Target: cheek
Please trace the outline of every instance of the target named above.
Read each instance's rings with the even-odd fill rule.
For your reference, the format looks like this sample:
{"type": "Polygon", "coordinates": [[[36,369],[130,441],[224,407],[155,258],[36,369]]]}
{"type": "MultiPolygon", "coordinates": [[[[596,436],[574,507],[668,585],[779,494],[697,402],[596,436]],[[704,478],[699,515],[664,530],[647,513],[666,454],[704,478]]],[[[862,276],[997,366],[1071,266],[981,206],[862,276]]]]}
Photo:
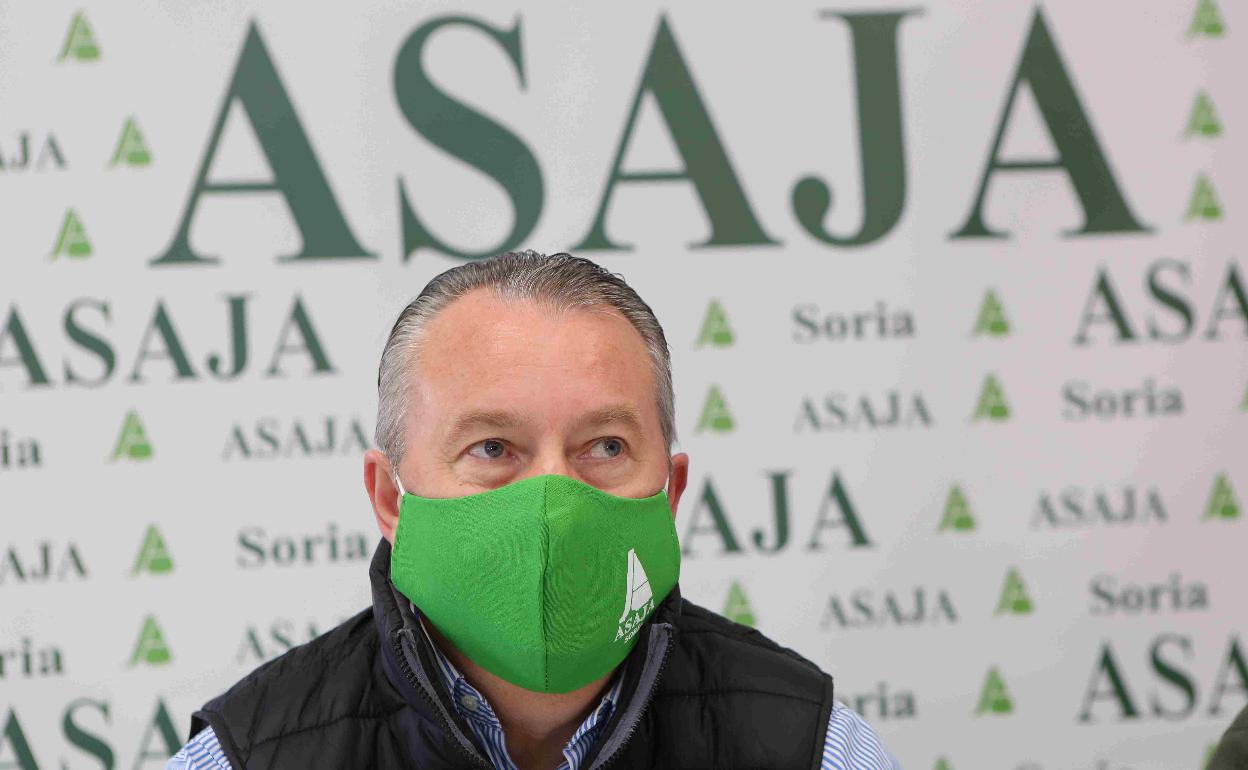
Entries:
{"type": "Polygon", "coordinates": [[[415,486],[407,490],[422,497],[447,497],[458,493],[458,477],[455,471],[454,463],[450,463],[431,456],[421,450],[419,446],[411,446],[403,464],[409,471],[404,476],[415,486]]]}
{"type": "Polygon", "coordinates": [[[664,488],[668,476],[666,458],[640,457],[626,455],[613,461],[589,463],[585,464],[581,473],[586,482],[603,490],[620,496],[638,498],[651,496],[664,488]]]}

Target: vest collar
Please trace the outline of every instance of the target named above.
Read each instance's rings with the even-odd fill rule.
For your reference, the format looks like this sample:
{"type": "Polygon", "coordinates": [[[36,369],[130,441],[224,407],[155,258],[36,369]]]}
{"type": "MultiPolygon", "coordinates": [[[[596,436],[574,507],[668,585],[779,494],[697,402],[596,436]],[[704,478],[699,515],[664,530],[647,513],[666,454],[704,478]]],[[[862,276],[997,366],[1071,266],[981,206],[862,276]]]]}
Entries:
{"type": "MultiPolygon", "coordinates": [[[[382,538],[375,552],[369,571],[372,589],[374,621],[380,638],[383,664],[387,677],[411,708],[442,727],[448,739],[460,749],[473,766],[487,768],[493,767],[471,738],[471,730],[452,706],[451,697],[439,677],[428,637],[421,631],[405,597],[394,587],[389,578],[391,551],[390,543],[382,538]]],[[[636,642],[628,657],[619,701],[598,742],[581,766],[587,770],[598,770],[610,764],[623,749],[635,730],[656,690],[676,636],[676,622],[681,613],[682,603],[678,584],[658,607],[639,632],[636,642]]]]}

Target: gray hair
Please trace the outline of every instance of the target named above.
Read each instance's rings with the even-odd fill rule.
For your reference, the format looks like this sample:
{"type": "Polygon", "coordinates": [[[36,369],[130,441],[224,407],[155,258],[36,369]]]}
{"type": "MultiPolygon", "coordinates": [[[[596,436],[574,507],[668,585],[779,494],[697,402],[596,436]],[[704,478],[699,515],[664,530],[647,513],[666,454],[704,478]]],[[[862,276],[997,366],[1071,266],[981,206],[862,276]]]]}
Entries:
{"type": "Polygon", "coordinates": [[[675,439],[674,402],[669,349],[662,329],[652,310],[622,278],[589,260],[564,253],[548,255],[528,250],[521,252],[506,252],[488,259],[465,263],[435,276],[401,312],[390,333],[382,353],[378,379],[378,410],[375,434],[376,443],[396,469],[406,450],[404,422],[409,406],[413,363],[426,325],[453,301],[478,288],[488,288],[504,299],[538,301],[556,311],[602,308],[619,313],[635,327],[647,348],[656,385],[656,400],[664,439],[670,448],[675,439]]]}

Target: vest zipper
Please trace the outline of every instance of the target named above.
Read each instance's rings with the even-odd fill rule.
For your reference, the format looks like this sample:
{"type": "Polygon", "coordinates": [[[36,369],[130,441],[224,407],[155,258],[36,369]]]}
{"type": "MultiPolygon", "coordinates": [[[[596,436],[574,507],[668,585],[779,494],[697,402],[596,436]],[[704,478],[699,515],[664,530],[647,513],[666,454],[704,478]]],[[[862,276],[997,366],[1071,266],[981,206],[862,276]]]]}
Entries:
{"type": "MultiPolygon", "coordinates": [[[[490,770],[494,770],[493,765],[461,743],[456,734],[457,731],[443,710],[441,706],[424,688],[416,677],[409,664],[402,645],[402,634],[411,634],[410,629],[402,629],[395,635],[394,644],[395,652],[401,669],[407,681],[429,704],[441,722],[444,729],[454,744],[460,751],[474,766],[490,770]]],[[[413,647],[416,647],[413,639],[413,647]]]]}
{"type": "Polygon", "coordinates": [[[627,746],[639,723],[644,715],[658,688],[661,677],[670,656],[674,640],[669,636],[654,677],[654,684],[644,700],[641,708],[638,712],[638,716],[629,727],[619,745],[611,755],[604,760],[596,760],[589,770],[600,770],[609,766],[616,760],[627,746]]]}

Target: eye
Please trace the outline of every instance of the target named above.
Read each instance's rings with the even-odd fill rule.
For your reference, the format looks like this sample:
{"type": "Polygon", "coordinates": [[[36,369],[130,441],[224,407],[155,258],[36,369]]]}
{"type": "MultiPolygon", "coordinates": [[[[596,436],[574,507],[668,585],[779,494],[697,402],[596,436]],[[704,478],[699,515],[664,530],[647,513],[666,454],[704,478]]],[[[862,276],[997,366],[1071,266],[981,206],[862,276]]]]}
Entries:
{"type": "Polygon", "coordinates": [[[487,439],[471,446],[468,451],[469,455],[482,459],[497,459],[503,456],[506,451],[506,445],[502,440],[496,439],[487,439]]]}
{"type": "Polygon", "coordinates": [[[596,459],[612,459],[622,454],[625,448],[624,443],[621,439],[612,437],[602,439],[595,441],[590,450],[590,456],[596,459]]]}

